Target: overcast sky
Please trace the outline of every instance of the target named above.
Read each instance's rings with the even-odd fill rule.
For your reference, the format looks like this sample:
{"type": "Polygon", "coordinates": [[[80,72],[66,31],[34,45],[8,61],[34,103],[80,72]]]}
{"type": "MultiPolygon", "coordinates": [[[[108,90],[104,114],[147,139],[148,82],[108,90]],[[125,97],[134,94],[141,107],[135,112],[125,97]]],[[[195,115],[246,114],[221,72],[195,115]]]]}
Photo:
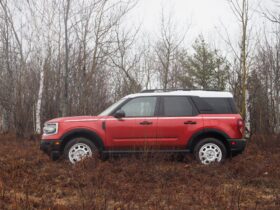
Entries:
{"type": "MultiPolygon", "coordinates": [[[[230,34],[232,39],[238,39],[238,25],[227,0],[140,0],[136,7],[132,12],[132,18],[136,23],[142,22],[142,31],[151,32],[152,34],[159,31],[160,15],[163,7],[165,11],[172,11],[177,21],[179,28],[186,26],[187,24],[191,24],[190,30],[186,36],[187,42],[192,43],[195,38],[200,34],[204,35],[205,39],[214,43],[216,47],[225,47],[220,41],[221,41],[219,33],[223,33],[224,29],[222,25],[226,27],[230,34]]],[[[254,24],[258,27],[264,24],[264,18],[262,18],[260,12],[261,8],[276,9],[274,0],[249,0],[249,2],[253,7],[254,12],[252,22],[254,24]]]]}

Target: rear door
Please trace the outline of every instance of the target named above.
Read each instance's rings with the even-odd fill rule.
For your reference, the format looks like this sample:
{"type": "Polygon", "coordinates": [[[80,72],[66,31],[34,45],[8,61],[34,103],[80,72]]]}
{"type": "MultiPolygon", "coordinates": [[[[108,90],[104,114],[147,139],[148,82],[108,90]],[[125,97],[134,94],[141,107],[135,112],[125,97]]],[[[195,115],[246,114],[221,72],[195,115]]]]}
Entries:
{"type": "Polygon", "coordinates": [[[108,143],[108,147],[112,149],[123,149],[140,148],[147,147],[151,145],[156,141],[157,121],[157,115],[156,117],[158,103],[157,101],[157,97],[148,97],[139,97],[131,99],[126,103],[119,108],[125,112],[125,117],[120,119],[115,118],[111,115],[106,121],[106,138],[108,143]]]}
{"type": "Polygon", "coordinates": [[[185,148],[189,139],[190,139],[192,135],[203,128],[203,117],[199,116],[197,111],[192,102],[187,96],[162,96],[160,99],[160,111],[158,119],[157,142],[158,145],[163,148],[166,147],[171,148],[169,147],[178,148],[185,148]]]}

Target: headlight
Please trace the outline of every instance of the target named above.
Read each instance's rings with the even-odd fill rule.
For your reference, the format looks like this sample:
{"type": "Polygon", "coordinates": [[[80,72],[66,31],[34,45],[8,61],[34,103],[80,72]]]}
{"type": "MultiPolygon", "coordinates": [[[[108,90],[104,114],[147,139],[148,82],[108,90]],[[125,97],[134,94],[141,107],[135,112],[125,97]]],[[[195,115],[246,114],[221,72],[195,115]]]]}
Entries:
{"type": "Polygon", "coordinates": [[[46,123],[44,126],[43,130],[43,134],[46,135],[50,135],[57,134],[58,130],[58,123],[46,123]]]}

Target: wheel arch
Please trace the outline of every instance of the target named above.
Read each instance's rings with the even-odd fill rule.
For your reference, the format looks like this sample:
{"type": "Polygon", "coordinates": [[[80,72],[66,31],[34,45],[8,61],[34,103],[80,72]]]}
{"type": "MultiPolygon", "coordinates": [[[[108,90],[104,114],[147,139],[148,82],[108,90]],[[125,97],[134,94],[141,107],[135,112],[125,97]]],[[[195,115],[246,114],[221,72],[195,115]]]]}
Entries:
{"type": "Polygon", "coordinates": [[[64,134],[61,138],[62,141],[60,150],[63,151],[67,143],[72,139],[77,137],[81,137],[89,139],[91,141],[98,147],[99,151],[103,151],[104,150],[104,146],[102,138],[95,132],[91,130],[83,128],[79,128],[81,129],[74,129],[64,134]]]}
{"type": "Polygon", "coordinates": [[[198,143],[202,140],[206,138],[214,138],[222,142],[225,146],[228,154],[230,154],[230,146],[227,140],[229,137],[227,134],[222,131],[215,129],[204,129],[194,134],[190,139],[187,144],[187,149],[188,149],[192,152],[193,152],[196,145],[198,143]]]}

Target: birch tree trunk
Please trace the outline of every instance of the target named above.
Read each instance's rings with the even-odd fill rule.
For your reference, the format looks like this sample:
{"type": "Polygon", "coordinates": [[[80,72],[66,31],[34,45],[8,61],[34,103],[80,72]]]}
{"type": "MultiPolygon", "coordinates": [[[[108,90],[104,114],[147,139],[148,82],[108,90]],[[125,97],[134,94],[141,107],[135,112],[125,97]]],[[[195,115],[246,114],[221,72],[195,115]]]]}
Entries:
{"type": "Polygon", "coordinates": [[[62,116],[65,116],[69,114],[68,112],[69,108],[69,101],[68,86],[69,68],[69,57],[68,32],[68,24],[69,18],[70,4],[71,0],[66,0],[66,7],[64,13],[64,29],[65,41],[64,45],[65,49],[65,62],[64,81],[64,89],[63,98],[62,103],[63,101],[62,108],[62,116]]]}
{"type": "Polygon", "coordinates": [[[4,134],[8,133],[9,131],[9,114],[7,110],[8,109],[3,108],[2,117],[1,115],[2,120],[1,118],[2,122],[1,121],[2,125],[2,129],[1,133],[4,134]]]}
{"type": "Polygon", "coordinates": [[[247,0],[243,0],[242,3],[241,17],[242,27],[242,33],[241,48],[241,52],[242,72],[242,101],[241,114],[243,118],[243,119],[247,119],[246,113],[247,107],[247,98],[246,93],[248,93],[247,88],[247,80],[248,76],[247,67],[247,39],[248,17],[248,2],[247,0]]]}
{"type": "Polygon", "coordinates": [[[247,101],[248,95],[247,97],[248,91],[247,87],[248,73],[248,44],[249,40],[248,33],[249,11],[249,4],[248,0],[241,0],[239,3],[239,0],[229,0],[230,5],[233,12],[237,19],[240,22],[241,26],[241,30],[240,51],[240,55],[239,62],[240,60],[241,86],[241,102],[240,106],[241,110],[241,114],[244,120],[248,119],[246,115],[247,115],[247,101]]]}
{"type": "Polygon", "coordinates": [[[38,97],[36,105],[36,109],[35,118],[36,116],[35,132],[36,134],[40,134],[41,132],[41,109],[42,99],[44,84],[44,62],[42,62],[40,66],[40,77],[39,86],[38,97]]]}

